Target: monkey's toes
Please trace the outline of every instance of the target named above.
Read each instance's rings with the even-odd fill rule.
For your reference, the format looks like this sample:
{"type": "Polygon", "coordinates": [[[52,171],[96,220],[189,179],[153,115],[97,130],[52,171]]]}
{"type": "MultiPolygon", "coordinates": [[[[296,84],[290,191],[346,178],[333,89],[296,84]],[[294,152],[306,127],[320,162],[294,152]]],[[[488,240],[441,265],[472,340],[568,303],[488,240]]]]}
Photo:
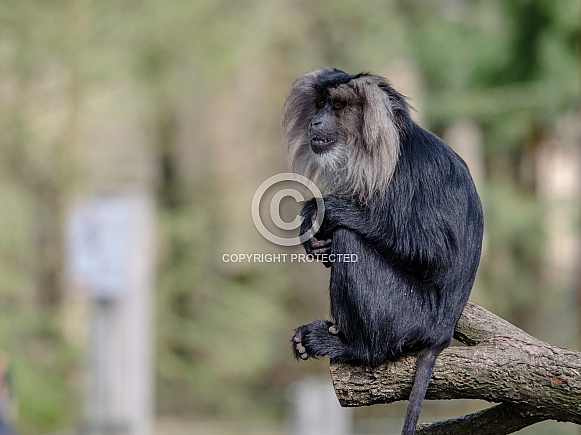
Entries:
{"type": "Polygon", "coordinates": [[[341,332],[339,326],[336,324],[332,324],[328,329],[329,333],[332,335],[337,335],[341,332]]]}
{"type": "Polygon", "coordinates": [[[295,354],[295,357],[300,358],[306,361],[309,357],[305,347],[302,344],[302,336],[298,331],[292,339],[293,343],[293,350],[295,354]]]}

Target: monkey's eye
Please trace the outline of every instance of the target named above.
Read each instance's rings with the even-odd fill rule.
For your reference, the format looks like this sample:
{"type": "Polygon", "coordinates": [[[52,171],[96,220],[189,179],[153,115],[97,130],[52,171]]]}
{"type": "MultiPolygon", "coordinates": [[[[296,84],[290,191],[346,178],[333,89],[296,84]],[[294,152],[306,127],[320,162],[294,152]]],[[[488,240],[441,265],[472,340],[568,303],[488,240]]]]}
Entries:
{"type": "Polygon", "coordinates": [[[316,101],[316,105],[318,108],[322,108],[324,107],[326,103],[324,99],[320,99],[316,101]]]}
{"type": "Polygon", "coordinates": [[[346,106],[345,105],[343,102],[337,101],[333,103],[333,109],[338,110],[342,109],[346,106]]]}

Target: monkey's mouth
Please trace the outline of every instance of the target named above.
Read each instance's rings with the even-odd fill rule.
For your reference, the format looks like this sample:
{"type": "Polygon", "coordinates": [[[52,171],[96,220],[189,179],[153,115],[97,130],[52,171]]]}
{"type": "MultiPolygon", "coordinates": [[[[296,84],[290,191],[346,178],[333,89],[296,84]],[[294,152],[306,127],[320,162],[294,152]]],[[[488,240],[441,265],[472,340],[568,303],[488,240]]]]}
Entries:
{"type": "Polygon", "coordinates": [[[320,136],[313,136],[310,142],[311,148],[315,154],[321,154],[329,150],[330,150],[330,145],[335,142],[332,139],[320,136]]]}

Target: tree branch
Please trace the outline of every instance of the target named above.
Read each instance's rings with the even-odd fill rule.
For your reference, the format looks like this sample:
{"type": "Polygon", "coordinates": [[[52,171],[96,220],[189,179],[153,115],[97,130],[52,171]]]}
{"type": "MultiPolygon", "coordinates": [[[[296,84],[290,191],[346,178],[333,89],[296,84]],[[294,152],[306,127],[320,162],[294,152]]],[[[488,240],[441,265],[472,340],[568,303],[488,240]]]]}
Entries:
{"type": "MultiPolygon", "coordinates": [[[[548,419],[581,423],[581,353],[549,345],[533,337],[506,321],[470,301],[456,326],[455,338],[468,346],[453,346],[444,350],[436,361],[426,399],[480,399],[502,404],[477,413],[451,420],[423,425],[420,434],[446,434],[465,433],[508,434],[534,423],[548,419]]],[[[408,355],[395,362],[373,368],[331,363],[331,373],[336,394],[342,406],[362,406],[408,399],[415,372],[415,355],[408,355]]]]}
{"type": "Polygon", "coordinates": [[[453,419],[432,423],[426,423],[419,425],[416,433],[423,435],[436,435],[440,434],[455,435],[463,435],[467,434],[476,435],[501,435],[513,433],[525,427],[546,419],[533,409],[531,409],[524,405],[519,405],[504,403],[492,407],[475,413],[453,419]]]}

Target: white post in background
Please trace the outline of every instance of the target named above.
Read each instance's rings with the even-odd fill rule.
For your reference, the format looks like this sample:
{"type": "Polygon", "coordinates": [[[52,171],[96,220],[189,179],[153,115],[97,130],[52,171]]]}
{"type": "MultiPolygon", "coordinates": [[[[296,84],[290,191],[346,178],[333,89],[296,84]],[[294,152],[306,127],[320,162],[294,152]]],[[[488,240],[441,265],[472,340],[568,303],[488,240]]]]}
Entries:
{"type": "Polygon", "coordinates": [[[296,435],[350,435],[352,431],[353,418],[351,409],[341,407],[331,384],[331,380],[317,377],[309,377],[288,386],[287,396],[291,406],[290,418],[291,434],[296,435]]]}
{"type": "Polygon", "coordinates": [[[73,201],[68,214],[67,233],[67,275],[73,289],[85,292],[91,300],[91,317],[89,349],[89,383],[88,387],[86,417],[81,429],[82,435],[150,435],[152,431],[153,390],[152,301],[154,258],[154,221],[155,211],[154,200],[150,194],[140,192],[89,196],[73,201]]]}

